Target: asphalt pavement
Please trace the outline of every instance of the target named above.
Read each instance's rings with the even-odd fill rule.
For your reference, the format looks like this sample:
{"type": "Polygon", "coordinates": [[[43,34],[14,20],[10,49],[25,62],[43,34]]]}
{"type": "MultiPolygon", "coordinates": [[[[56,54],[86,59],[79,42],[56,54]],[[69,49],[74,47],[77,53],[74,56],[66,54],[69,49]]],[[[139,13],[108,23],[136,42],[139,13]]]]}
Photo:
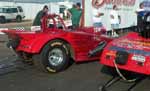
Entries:
{"type": "MultiPolygon", "coordinates": [[[[100,65],[98,61],[94,61],[96,62],[81,63],[75,64],[77,63],[72,64],[68,69],[62,72],[54,74],[49,74],[37,69],[35,66],[25,66],[22,64],[18,64],[20,68],[17,70],[12,71],[5,74],[0,74],[0,90],[3,91],[99,91],[100,86],[104,85],[108,80],[112,78],[112,76],[105,74],[101,72],[102,66],[103,65],[100,65]]],[[[10,49],[5,46],[7,38],[5,35],[0,35],[0,63],[3,63],[1,62],[4,58],[4,60],[9,63],[16,59],[15,53],[10,49]]],[[[127,91],[127,87],[128,88],[134,83],[124,83],[123,81],[119,81],[112,86],[107,89],[109,91],[127,91]]],[[[143,80],[135,87],[133,91],[150,91],[150,85],[149,87],[150,81],[150,80],[147,76],[147,78],[143,80]]]]}

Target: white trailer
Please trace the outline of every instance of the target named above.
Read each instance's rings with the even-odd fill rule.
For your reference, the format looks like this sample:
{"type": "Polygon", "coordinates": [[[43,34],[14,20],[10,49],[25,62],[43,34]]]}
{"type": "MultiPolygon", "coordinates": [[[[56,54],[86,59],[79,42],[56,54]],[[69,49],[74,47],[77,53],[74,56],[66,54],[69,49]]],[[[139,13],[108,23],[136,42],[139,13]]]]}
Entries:
{"type": "MultiPolygon", "coordinates": [[[[99,11],[105,14],[104,15],[103,17],[102,15],[102,22],[104,26],[107,30],[110,30],[111,29],[110,18],[110,11],[112,10],[112,6],[115,5],[117,5],[119,9],[118,12],[121,17],[121,23],[119,27],[120,28],[125,28],[137,25],[137,16],[135,12],[139,7],[139,4],[143,1],[145,1],[143,0],[84,0],[84,13],[85,11],[84,16],[85,14],[84,19],[84,25],[87,26],[92,26],[92,12],[91,14],[92,10],[93,6],[92,7],[92,2],[98,1],[99,3],[99,11]]],[[[148,1],[148,0],[144,0],[146,1],[148,1]]],[[[148,8],[150,8],[149,6],[148,8]]]]}

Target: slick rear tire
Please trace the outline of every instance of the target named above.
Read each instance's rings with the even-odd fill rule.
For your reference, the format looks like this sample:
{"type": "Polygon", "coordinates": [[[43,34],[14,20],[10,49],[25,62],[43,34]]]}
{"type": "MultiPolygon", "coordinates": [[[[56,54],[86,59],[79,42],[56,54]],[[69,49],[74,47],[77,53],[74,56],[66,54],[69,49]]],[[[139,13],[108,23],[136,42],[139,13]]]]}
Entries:
{"type": "Polygon", "coordinates": [[[23,57],[23,53],[19,52],[16,52],[17,56],[17,59],[16,60],[20,61],[25,64],[32,65],[33,65],[33,62],[32,57],[26,56],[28,55],[24,56],[23,57]]]}
{"type": "Polygon", "coordinates": [[[66,47],[66,43],[60,40],[55,40],[50,42],[49,42],[42,50],[39,56],[39,59],[41,60],[35,60],[34,63],[39,68],[46,72],[55,73],[65,70],[69,65],[69,60],[70,58],[67,46],[66,47]]]}

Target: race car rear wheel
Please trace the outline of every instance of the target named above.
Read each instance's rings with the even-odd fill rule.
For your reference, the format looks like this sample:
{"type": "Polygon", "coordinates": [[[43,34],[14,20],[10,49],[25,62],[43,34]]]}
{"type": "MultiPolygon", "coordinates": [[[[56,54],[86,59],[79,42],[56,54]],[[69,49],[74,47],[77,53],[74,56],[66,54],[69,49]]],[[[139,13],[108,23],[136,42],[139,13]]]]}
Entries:
{"type": "Polygon", "coordinates": [[[17,52],[15,51],[17,55],[17,59],[15,59],[29,65],[33,65],[33,60],[31,55],[29,54],[28,54],[21,52],[17,52]]]}
{"type": "Polygon", "coordinates": [[[69,63],[70,56],[69,55],[68,49],[65,42],[64,42],[60,40],[55,40],[50,42],[43,48],[43,49],[40,54],[40,58],[39,62],[38,60],[36,61],[35,59],[35,65],[39,64],[38,65],[38,67],[39,67],[48,72],[54,73],[62,71],[68,67],[69,63]]]}

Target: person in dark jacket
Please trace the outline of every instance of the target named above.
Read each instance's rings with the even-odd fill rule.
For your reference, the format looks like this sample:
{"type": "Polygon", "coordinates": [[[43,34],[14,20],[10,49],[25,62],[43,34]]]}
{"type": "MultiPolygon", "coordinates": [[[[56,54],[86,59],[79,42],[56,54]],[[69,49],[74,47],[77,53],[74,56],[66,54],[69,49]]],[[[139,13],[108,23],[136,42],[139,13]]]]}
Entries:
{"type": "Polygon", "coordinates": [[[137,18],[137,22],[138,30],[139,32],[143,31],[143,18],[145,14],[144,3],[140,3],[139,7],[140,8],[136,10],[137,18]]]}
{"type": "Polygon", "coordinates": [[[36,16],[33,22],[33,25],[31,26],[41,26],[41,20],[46,14],[47,16],[48,11],[48,7],[49,6],[45,5],[42,10],[39,11],[36,16]]]}

